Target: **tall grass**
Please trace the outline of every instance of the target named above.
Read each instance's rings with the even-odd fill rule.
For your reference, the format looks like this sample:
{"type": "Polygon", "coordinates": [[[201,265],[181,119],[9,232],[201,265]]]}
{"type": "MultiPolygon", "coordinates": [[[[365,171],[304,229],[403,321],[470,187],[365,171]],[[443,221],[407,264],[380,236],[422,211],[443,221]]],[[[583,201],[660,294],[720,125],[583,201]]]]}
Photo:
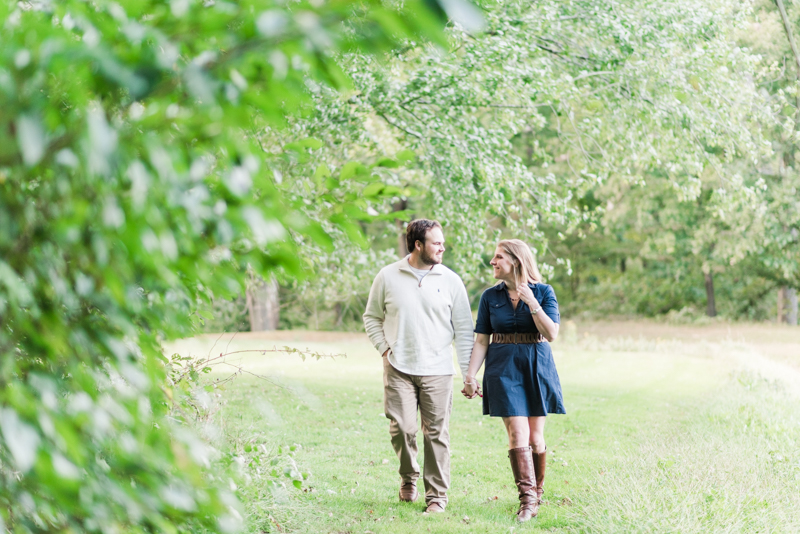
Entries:
{"type": "Polygon", "coordinates": [[[730,383],[704,405],[698,405],[690,416],[677,426],[663,425],[651,432],[641,434],[641,442],[628,444],[597,472],[583,501],[569,511],[575,532],[644,532],[709,533],[800,532],[800,411],[797,400],[779,384],[745,374],[732,377],[730,383]]]}

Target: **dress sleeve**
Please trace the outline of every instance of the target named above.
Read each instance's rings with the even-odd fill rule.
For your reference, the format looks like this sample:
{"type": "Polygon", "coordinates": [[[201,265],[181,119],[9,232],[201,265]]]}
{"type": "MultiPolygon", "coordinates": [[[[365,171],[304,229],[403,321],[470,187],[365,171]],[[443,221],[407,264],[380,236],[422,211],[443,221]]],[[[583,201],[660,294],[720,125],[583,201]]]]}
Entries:
{"type": "Polygon", "coordinates": [[[486,293],[484,291],[479,304],[478,313],[475,330],[475,333],[482,334],[491,334],[492,330],[490,318],[490,314],[489,305],[486,293]]]}
{"type": "Polygon", "coordinates": [[[548,285],[544,289],[543,299],[541,303],[542,311],[555,322],[553,323],[560,324],[560,315],[556,296],[552,286],[548,285]]]}

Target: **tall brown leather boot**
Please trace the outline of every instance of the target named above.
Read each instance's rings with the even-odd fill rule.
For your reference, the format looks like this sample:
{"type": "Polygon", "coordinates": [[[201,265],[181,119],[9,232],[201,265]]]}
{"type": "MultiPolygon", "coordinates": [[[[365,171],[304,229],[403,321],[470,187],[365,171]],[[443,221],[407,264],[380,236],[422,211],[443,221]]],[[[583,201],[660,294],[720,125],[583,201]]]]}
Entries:
{"type": "Polygon", "coordinates": [[[543,485],[545,476],[546,464],[546,457],[547,451],[540,453],[535,453],[532,448],[532,459],[535,471],[537,500],[540,506],[543,502],[542,498],[543,494],[543,485]]]}
{"type": "Polygon", "coordinates": [[[519,496],[520,506],[517,515],[517,521],[522,522],[527,521],[538,514],[539,503],[534,480],[534,466],[532,458],[532,447],[522,447],[509,450],[509,457],[519,496]]]}

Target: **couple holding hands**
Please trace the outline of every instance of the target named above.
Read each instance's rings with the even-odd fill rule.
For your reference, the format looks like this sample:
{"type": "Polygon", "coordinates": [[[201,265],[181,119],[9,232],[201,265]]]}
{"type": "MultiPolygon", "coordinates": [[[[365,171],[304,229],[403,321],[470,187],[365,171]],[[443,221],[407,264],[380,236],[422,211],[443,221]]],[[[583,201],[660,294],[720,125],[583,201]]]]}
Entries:
{"type": "Polygon", "coordinates": [[[380,270],[373,283],[363,318],[367,334],[383,358],[384,408],[390,423],[391,442],[400,462],[400,501],[414,502],[418,497],[417,482],[420,475],[416,437],[419,411],[424,440],[424,485],[427,514],[445,511],[450,480],[449,420],[452,407],[453,381],[452,345],[454,341],[464,381],[463,395],[470,399],[482,396],[483,414],[503,418],[509,441],[508,455],[519,496],[518,522],[535,517],[542,500],[546,463],[546,449],[543,432],[547,413],[565,414],[560,383],[549,343],[557,337],[560,319],[556,297],[552,287],[543,283],[529,246],[517,239],[499,241],[492,262],[494,278],[501,282],[482,293],[473,337],[472,316],[466,290],[459,276],[441,264],[444,247],[443,229],[438,222],[419,218],[407,225],[406,242],[410,255],[380,270]],[[475,376],[485,361],[482,389],[475,376]]]}

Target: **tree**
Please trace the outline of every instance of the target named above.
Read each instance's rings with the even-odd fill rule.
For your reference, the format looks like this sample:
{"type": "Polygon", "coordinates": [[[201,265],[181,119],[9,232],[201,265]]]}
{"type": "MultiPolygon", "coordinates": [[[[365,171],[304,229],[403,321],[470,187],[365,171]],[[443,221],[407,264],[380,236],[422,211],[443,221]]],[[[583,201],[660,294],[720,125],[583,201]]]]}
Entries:
{"type": "MultiPolygon", "coordinates": [[[[629,194],[655,208],[666,202],[682,214],[679,255],[705,255],[699,263],[690,258],[700,289],[705,279],[761,249],[767,229],[760,222],[769,203],[764,178],[753,170],[774,155],[770,140],[780,106],[758,84],[773,72],[757,55],[735,41],[753,15],[748,3],[697,1],[626,3],[594,0],[587,2],[508,2],[486,5],[487,30],[482,35],[454,26],[448,34],[450,54],[411,40],[385,63],[357,54],[345,54],[339,61],[354,80],[354,90],[341,94],[320,88],[315,94],[315,113],[292,121],[292,136],[312,136],[324,142],[313,164],[337,166],[354,154],[373,163],[386,156],[414,154],[407,165],[385,177],[386,205],[407,200],[417,213],[443,220],[451,250],[447,259],[465,279],[479,285],[488,281],[484,255],[500,234],[521,237],[534,245],[545,273],[552,276],[556,264],[568,271],[575,254],[556,245],[561,235],[583,237],[624,214],[609,213],[629,194]]],[[[301,179],[291,181],[300,197],[309,186],[301,179]]],[[[397,231],[386,225],[375,238],[397,231]]]]}
{"type": "MultiPolygon", "coordinates": [[[[254,131],[279,126],[309,103],[306,80],[341,88],[348,85],[347,76],[332,59],[333,51],[384,51],[405,37],[441,39],[429,9],[412,0],[398,10],[377,1],[285,4],[271,1],[215,2],[116,2],[71,0],[57,3],[0,3],[0,110],[0,415],[0,524],[14,531],[163,531],[234,530],[241,519],[234,496],[207,469],[215,453],[180,423],[180,411],[166,417],[179,392],[168,380],[169,363],[162,353],[162,340],[191,334],[201,317],[195,312],[212,298],[241,292],[247,267],[264,277],[275,271],[298,275],[304,270],[288,232],[328,248],[331,237],[278,189],[254,131]]],[[[327,220],[331,228],[352,228],[351,216],[365,212],[368,204],[357,199],[343,202],[344,216],[327,220]]],[[[295,139],[303,151],[314,141],[295,139]]]]}
{"type": "MultiPolygon", "coordinates": [[[[786,42],[791,50],[791,55],[794,60],[795,70],[795,83],[793,88],[795,109],[794,110],[794,126],[786,129],[792,133],[785,149],[785,165],[788,171],[783,173],[781,184],[785,191],[787,184],[795,193],[798,182],[796,166],[798,155],[796,148],[797,137],[800,130],[800,94],[797,89],[800,84],[800,51],[795,41],[792,29],[793,24],[789,17],[787,10],[782,0],[776,0],[777,5],[786,38],[786,42]]],[[[791,286],[785,285],[779,287],[777,321],[798,325],[798,301],[796,288],[799,283],[795,281],[791,286]]],[[[784,215],[780,229],[784,231],[779,233],[784,235],[789,234],[788,244],[785,238],[780,240],[780,245],[784,246],[797,243],[800,221],[797,205],[780,205],[782,214],[790,214],[788,222],[784,215]]],[[[783,278],[800,278],[798,261],[796,257],[788,266],[784,261],[783,278]]]]}
{"type": "Polygon", "coordinates": [[[279,293],[279,289],[277,280],[273,278],[266,280],[251,274],[246,289],[246,302],[250,324],[250,330],[254,332],[275,330],[278,329],[280,312],[279,293]]]}

